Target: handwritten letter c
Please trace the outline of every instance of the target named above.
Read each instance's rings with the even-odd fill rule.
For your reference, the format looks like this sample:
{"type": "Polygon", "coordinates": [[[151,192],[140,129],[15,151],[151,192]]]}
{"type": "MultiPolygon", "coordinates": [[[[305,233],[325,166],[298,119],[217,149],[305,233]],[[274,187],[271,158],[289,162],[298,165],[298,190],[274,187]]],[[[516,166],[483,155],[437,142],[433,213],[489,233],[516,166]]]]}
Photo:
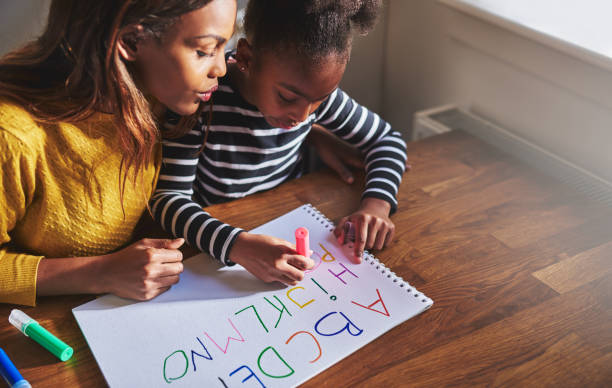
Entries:
{"type": "Polygon", "coordinates": [[[310,335],[315,342],[318,348],[319,353],[317,357],[309,362],[312,363],[318,361],[322,354],[322,351],[319,343],[315,336],[311,333],[307,331],[298,331],[289,337],[285,343],[288,344],[296,335],[301,334],[306,334],[310,335]]]}

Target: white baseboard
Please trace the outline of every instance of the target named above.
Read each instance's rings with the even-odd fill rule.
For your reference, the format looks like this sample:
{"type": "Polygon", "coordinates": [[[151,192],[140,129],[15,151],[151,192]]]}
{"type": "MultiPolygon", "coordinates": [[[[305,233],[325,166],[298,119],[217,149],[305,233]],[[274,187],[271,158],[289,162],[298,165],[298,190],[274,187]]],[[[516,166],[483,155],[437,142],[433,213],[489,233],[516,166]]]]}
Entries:
{"type": "Polygon", "coordinates": [[[573,186],[579,191],[594,199],[612,207],[612,183],[539,146],[528,141],[484,119],[454,105],[448,105],[415,113],[415,129],[419,128],[421,136],[428,133],[441,133],[456,129],[460,129],[471,134],[496,147],[522,160],[540,170],[555,177],[561,181],[573,186]]]}

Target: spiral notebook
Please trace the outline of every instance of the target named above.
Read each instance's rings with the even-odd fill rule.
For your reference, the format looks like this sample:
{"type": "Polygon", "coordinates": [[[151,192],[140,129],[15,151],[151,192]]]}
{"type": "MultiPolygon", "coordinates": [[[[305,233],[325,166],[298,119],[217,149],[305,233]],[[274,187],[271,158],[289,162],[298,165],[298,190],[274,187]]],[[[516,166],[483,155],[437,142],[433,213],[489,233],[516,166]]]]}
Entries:
{"type": "Polygon", "coordinates": [[[148,302],[135,302],[108,295],[75,308],[73,313],[110,387],[156,386],[195,387],[225,387],[250,386],[283,387],[298,385],[342,359],[396,326],[429,308],[434,302],[396,275],[371,254],[365,253],[363,264],[352,264],[332,233],[334,224],[311,205],[304,205],[251,231],[274,236],[293,242],[295,228],[305,227],[309,230],[310,245],[316,265],[297,286],[289,287],[279,284],[264,284],[239,266],[221,267],[203,254],[186,260],[180,282],[169,291],[148,302]]]}

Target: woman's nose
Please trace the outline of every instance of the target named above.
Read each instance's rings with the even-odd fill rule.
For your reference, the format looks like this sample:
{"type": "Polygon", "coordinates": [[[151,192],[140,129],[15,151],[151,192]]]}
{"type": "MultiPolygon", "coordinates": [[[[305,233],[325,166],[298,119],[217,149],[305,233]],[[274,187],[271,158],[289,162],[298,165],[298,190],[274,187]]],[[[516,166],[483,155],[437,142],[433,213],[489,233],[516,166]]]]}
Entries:
{"type": "Polygon", "coordinates": [[[226,73],[227,68],[226,67],[226,62],[223,53],[216,55],[216,59],[213,64],[209,70],[208,74],[208,78],[218,78],[223,77],[226,73]]]}

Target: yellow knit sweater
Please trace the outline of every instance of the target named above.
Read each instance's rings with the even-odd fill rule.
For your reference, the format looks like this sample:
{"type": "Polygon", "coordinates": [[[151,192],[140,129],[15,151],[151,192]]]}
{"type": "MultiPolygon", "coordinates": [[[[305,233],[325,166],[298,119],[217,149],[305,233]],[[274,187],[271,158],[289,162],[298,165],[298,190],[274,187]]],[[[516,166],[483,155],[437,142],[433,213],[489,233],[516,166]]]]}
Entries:
{"type": "Polygon", "coordinates": [[[132,236],[133,229],[146,208],[147,202],[153,191],[159,168],[161,155],[158,147],[154,160],[140,175],[135,186],[129,178],[126,185],[123,200],[124,218],[119,193],[121,155],[118,151],[114,127],[109,114],[96,114],[77,126],[65,123],[51,124],[38,124],[27,111],[11,103],[0,101],[0,302],[35,305],[37,267],[43,257],[51,258],[92,256],[111,252],[128,243],[132,236]]]}

